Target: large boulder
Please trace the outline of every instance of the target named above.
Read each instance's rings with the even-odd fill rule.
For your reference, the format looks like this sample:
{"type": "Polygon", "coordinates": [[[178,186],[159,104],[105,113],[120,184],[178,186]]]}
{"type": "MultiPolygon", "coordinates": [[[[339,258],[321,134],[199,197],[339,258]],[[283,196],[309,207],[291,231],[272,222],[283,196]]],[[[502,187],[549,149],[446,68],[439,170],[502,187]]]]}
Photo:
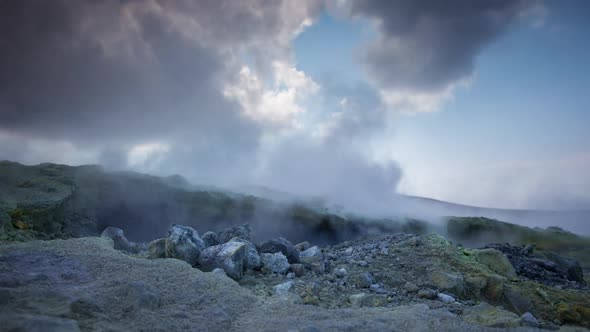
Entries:
{"type": "Polygon", "coordinates": [[[122,229],[114,227],[108,227],[101,233],[101,237],[105,238],[109,238],[113,240],[114,246],[115,249],[124,251],[132,253],[138,253],[139,249],[138,245],[130,241],[126,238],[122,229]]]}
{"type": "Polygon", "coordinates": [[[260,246],[260,253],[276,253],[280,252],[287,257],[289,263],[298,263],[300,258],[300,253],[291,242],[286,239],[282,237],[280,237],[264,242],[260,246]]]}
{"type": "Polygon", "coordinates": [[[199,255],[206,247],[204,242],[199,236],[197,231],[190,227],[178,225],[173,225],[169,231],[169,235],[166,241],[165,248],[166,257],[180,259],[192,265],[192,266],[196,265],[199,255]]]}
{"type": "Polygon", "coordinates": [[[257,270],[261,268],[262,264],[260,256],[254,244],[247,240],[241,238],[235,237],[228,242],[233,242],[242,243],[246,245],[245,265],[247,269],[257,270]]]}
{"type": "Polygon", "coordinates": [[[578,261],[565,258],[554,253],[548,252],[543,254],[544,256],[554,262],[558,271],[562,273],[566,276],[568,280],[575,281],[580,283],[585,284],[583,270],[578,261]]]}
{"type": "Polygon", "coordinates": [[[209,231],[205,233],[201,237],[204,242],[206,247],[208,247],[220,244],[217,234],[213,232],[209,231]]]}
{"type": "Polygon", "coordinates": [[[220,268],[224,270],[228,276],[236,280],[240,279],[242,277],[245,267],[247,245],[239,242],[230,242],[209,247],[201,252],[198,259],[198,263],[201,270],[209,272],[214,270],[216,268],[220,268]]]}
{"type": "Polygon", "coordinates": [[[262,270],[265,272],[270,273],[284,274],[290,269],[290,265],[285,255],[280,252],[275,253],[261,253],[261,259],[263,266],[262,270]]]}
{"type": "Polygon", "coordinates": [[[219,232],[218,239],[219,243],[225,243],[236,237],[249,241],[252,241],[251,235],[252,229],[249,224],[243,224],[243,225],[231,227],[219,232]]]}
{"type": "Polygon", "coordinates": [[[511,279],[517,277],[516,271],[511,263],[507,257],[501,252],[497,250],[493,249],[484,249],[480,250],[477,250],[475,254],[475,259],[480,263],[486,266],[491,270],[503,276],[511,279]]]}
{"type": "Polygon", "coordinates": [[[307,249],[301,252],[299,256],[300,258],[300,262],[308,269],[313,271],[317,273],[325,273],[325,267],[324,256],[320,248],[316,246],[312,247],[307,249]]]}

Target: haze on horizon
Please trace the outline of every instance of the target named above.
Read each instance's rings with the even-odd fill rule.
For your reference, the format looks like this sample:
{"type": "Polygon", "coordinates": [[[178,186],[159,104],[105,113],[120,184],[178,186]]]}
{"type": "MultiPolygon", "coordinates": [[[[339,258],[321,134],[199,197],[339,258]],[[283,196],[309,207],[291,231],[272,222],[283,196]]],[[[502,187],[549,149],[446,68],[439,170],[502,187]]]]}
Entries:
{"type": "Polygon", "coordinates": [[[74,165],[97,163],[112,169],[128,169],[160,175],[181,174],[192,182],[227,187],[243,185],[264,186],[297,194],[330,197],[341,203],[376,209],[390,206],[396,192],[479,206],[525,209],[590,209],[590,60],[590,3],[586,1],[486,0],[418,1],[374,0],[282,0],[68,1],[0,0],[0,159],[27,163],[56,162],[74,165]]]}

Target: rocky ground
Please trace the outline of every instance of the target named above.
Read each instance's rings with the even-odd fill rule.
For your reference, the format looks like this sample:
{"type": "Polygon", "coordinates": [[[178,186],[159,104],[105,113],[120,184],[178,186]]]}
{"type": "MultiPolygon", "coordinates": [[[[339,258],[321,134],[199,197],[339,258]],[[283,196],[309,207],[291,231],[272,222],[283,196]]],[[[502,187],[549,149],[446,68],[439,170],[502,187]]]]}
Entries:
{"type": "Polygon", "coordinates": [[[247,331],[402,330],[484,331],[498,328],[522,330],[550,329],[583,330],[590,327],[590,295],[587,284],[590,271],[590,239],[556,228],[534,229],[480,217],[451,218],[437,228],[419,220],[371,219],[363,216],[334,213],[313,202],[296,201],[280,203],[257,197],[192,186],[180,177],[163,178],[133,173],[108,173],[95,166],[72,167],[52,164],[29,166],[0,161],[0,331],[129,330],[236,330],[247,331]]]}
{"type": "MultiPolygon", "coordinates": [[[[504,255],[502,247],[468,249],[457,246],[435,234],[417,236],[403,233],[377,236],[321,248],[308,243],[293,244],[283,237],[255,244],[251,243],[252,229],[247,225],[230,228],[218,233],[208,232],[201,235],[190,227],[175,225],[164,238],[141,244],[128,241],[121,230],[108,227],[100,237],[4,244],[0,246],[0,318],[3,330],[47,331],[116,330],[293,331],[404,331],[408,330],[483,331],[504,328],[519,330],[555,329],[580,330],[590,326],[590,294],[586,285],[567,272],[577,268],[574,261],[565,270],[547,256],[545,266],[551,271],[549,284],[521,273],[525,260],[514,266],[514,255],[504,255]]],[[[534,248],[522,247],[523,255],[538,263],[534,248]]]]}

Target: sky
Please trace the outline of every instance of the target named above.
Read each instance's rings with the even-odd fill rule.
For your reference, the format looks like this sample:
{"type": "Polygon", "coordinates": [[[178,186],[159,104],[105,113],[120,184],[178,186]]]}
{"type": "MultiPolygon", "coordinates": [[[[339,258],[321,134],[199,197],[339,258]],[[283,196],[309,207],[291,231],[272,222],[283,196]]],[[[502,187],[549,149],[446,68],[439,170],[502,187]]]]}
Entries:
{"type": "Polygon", "coordinates": [[[420,1],[372,0],[116,1],[0,1],[0,123],[0,158],[31,164],[46,162],[77,164],[99,163],[110,169],[128,169],[160,175],[181,174],[193,182],[220,186],[261,185],[298,194],[327,196],[344,205],[366,210],[391,208],[396,192],[479,206],[524,209],[590,209],[590,39],[590,6],[587,1],[485,0],[420,1]]]}

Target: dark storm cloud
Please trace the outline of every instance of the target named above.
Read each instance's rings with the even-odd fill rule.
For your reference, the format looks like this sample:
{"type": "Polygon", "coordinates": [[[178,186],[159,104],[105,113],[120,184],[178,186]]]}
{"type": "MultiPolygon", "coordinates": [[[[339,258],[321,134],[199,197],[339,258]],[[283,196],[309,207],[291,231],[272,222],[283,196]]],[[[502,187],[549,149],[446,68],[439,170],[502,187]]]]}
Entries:
{"type": "Polygon", "coordinates": [[[429,0],[408,1],[404,0],[352,0],[351,9],[352,16],[368,17],[377,21],[379,35],[377,40],[368,46],[363,55],[363,59],[372,77],[382,89],[407,89],[417,91],[441,91],[450,84],[473,74],[475,58],[483,48],[507,30],[512,23],[536,2],[525,0],[453,0],[449,1],[429,0]]]}
{"type": "MultiPolygon", "coordinates": [[[[292,35],[305,18],[315,16],[321,6],[311,1],[295,8],[287,1],[120,1],[116,0],[94,1],[40,1],[28,0],[18,1],[0,0],[0,133],[7,137],[19,137],[74,145],[72,149],[96,151],[103,162],[118,166],[125,165],[129,147],[148,142],[164,142],[170,146],[166,162],[176,166],[181,162],[194,173],[221,172],[224,166],[234,166],[238,160],[247,159],[255,153],[262,130],[260,125],[244,117],[238,104],[222,95],[224,87],[240,69],[239,58],[247,52],[263,67],[274,57],[286,56],[292,35]]],[[[11,149],[2,149],[0,158],[21,158],[11,149]]]]}
{"type": "Polygon", "coordinates": [[[222,98],[217,80],[223,72],[222,58],[211,48],[206,48],[182,35],[170,18],[155,10],[139,10],[128,3],[116,1],[2,1],[0,11],[0,46],[3,50],[0,54],[0,125],[5,129],[28,133],[32,135],[70,139],[82,142],[98,139],[140,139],[147,135],[160,135],[174,129],[180,124],[206,128],[209,122],[220,122],[215,118],[223,117],[225,122],[236,109],[222,98]]]}

